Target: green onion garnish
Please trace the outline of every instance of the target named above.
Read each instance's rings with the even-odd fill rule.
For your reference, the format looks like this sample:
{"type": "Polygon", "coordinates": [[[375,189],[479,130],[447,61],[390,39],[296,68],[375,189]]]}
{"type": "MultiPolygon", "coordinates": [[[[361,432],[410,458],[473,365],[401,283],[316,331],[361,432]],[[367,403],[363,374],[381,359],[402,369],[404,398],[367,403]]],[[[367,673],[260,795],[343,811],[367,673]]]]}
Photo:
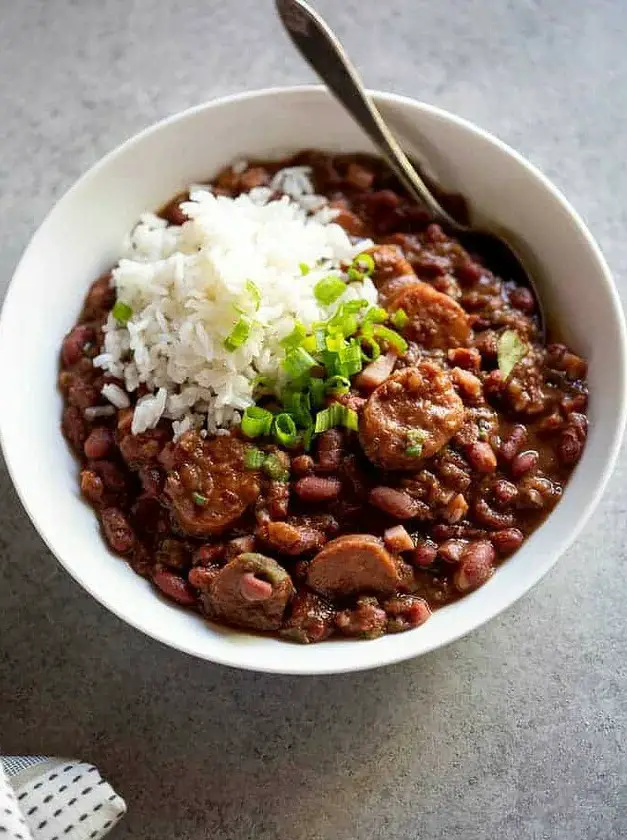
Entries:
{"type": "Polygon", "coordinates": [[[332,333],[326,336],[325,342],[325,346],[327,350],[331,353],[338,353],[344,348],[345,344],[345,340],[343,335],[341,332],[336,334],[332,333]]]}
{"type": "Polygon", "coordinates": [[[312,407],[318,408],[324,405],[325,389],[325,384],[323,380],[318,378],[312,378],[309,383],[309,390],[312,407]]]}
{"type": "Polygon", "coordinates": [[[362,281],[365,275],[364,275],[355,267],[351,266],[347,271],[347,275],[350,280],[354,282],[362,281]]]}
{"type": "Polygon", "coordinates": [[[348,378],[341,376],[332,376],[325,383],[325,392],[329,395],[340,395],[348,393],[350,389],[350,381],[348,378]]]}
{"type": "Polygon", "coordinates": [[[354,340],[338,352],[335,367],[334,374],[349,378],[359,372],[362,368],[362,357],[360,344],[354,340]]]}
{"type": "Polygon", "coordinates": [[[318,364],[314,358],[302,347],[298,347],[286,354],[283,364],[284,369],[291,379],[298,379],[307,373],[318,364]]]}
{"type": "Polygon", "coordinates": [[[112,315],[119,324],[126,325],[132,316],[133,312],[132,308],[127,304],[119,300],[118,299],[112,309],[112,315]]]}
{"type": "Polygon", "coordinates": [[[375,324],[376,323],[383,323],[388,319],[388,314],[386,310],[377,306],[373,306],[368,309],[364,316],[363,322],[364,324],[369,323],[375,324]]]}
{"type": "Polygon", "coordinates": [[[244,464],[247,469],[254,470],[260,469],[264,462],[265,458],[265,454],[259,449],[255,447],[248,447],[245,452],[244,457],[244,464]]]}
{"type": "Polygon", "coordinates": [[[303,262],[299,264],[300,271],[303,276],[307,275],[310,271],[310,269],[309,265],[303,262]]]}
{"type": "Polygon", "coordinates": [[[408,349],[408,345],[404,338],[395,331],[378,324],[374,326],[374,334],[403,355],[408,349]]]}
{"type": "Polygon", "coordinates": [[[250,438],[255,438],[269,434],[272,426],[273,416],[271,412],[265,409],[256,406],[252,406],[245,409],[241,423],[241,429],[244,435],[250,438]]]}
{"type": "Polygon", "coordinates": [[[411,457],[415,457],[417,458],[421,456],[423,448],[423,444],[413,444],[408,446],[405,451],[405,455],[411,457]]]}
{"type": "Polygon", "coordinates": [[[255,310],[256,312],[259,308],[261,300],[261,293],[258,287],[250,280],[246,280],[246,289],[253,301],[255,310]]]}
{"type": "Polygon", "coordinates": [[[375,262],[371,254],[364,252],[355,257],[353,261],[353,266],[364,275],[368,276],[372,275],[375,269],[375,262]]]}
{"type": "Polygon", "coordinates": [[[360,340],[362,357],[365,361],[370,362],[375,361],[380,356],[381,352],[380,346],[374,339],[367,336],[361,336],[360,340]]]}
{"type": "Polygon", "coordinates": [[[398,329],[403,329],[409,322],[409,317],[405,311],[401,308],[400,308],[394,312],[391,317],[391,323],[398,329]]]}
{"type": "Polygon", "coordinates": [[[279,457],[273,454],[269,454],[265,459],[262,466],[262,470],[269,478],[273,480],[285,482],[289,481],[290,475],[288,471],[283,465],[279,457]]]}
{"type": "Polygon", "coordinates": [[[255,377],[252,385],[254,394],[257,399],[260,397],[274,394],[276,385],[275,381],[271,377],[260,374],[255,377]]]}
{"type": "Polygon", "coordinates": [[[197,492],[192,492],[192,499],[194,504],[201,507],[206,505],[208,500],[207,497],[197,492]]]}
{"type": "Polygon", "coordinates": [[[295,423],[290,414],[286,413],[281,413],[274,418],[273,433],[275,440],[280,444],[287,447],[293,446],[298,440],[298,435],[295,423]]]}
{"type": "Polygon", "coordinates": [[[286,352],[297,348],[302,345],[306,337],[307,333],[306,329],[303,324],[298,321],[296,321],[292,332],[285,337],[280,341],[280,345],[284,348],[286,352]]]}
{"type": "Polygon", "coordinates": [[[332,404],[317,414],[314,431],[318,434],[334,427],[341,426],[354,431],[358,430],[358,414],[353,410],[337,402],[332,404]]]}
{"type": "Polygon", "coordinates": [[[287,389],[281,394],[281,399],[284,408],[293,418],[296,423],[302,427],[306,427],[312,424],[310,394],[306,392],[287,389]]]}
{"type": "Polygon", "coordinates": [[[314,295],[319,302],[324,305],[331,305],[343,294],[346,289],[346,284],[338,277],[334,276],[330,276],[320,280],[314,287],[314,295]]]}
{"type": "Polygon", "coordinates": [[[252,324],[251,320],[243,315],[235,325],[230,333],[224,341],[224,346],[229,352],[233,352],[244,344],[247,340],[249,336],[252,324]]]}

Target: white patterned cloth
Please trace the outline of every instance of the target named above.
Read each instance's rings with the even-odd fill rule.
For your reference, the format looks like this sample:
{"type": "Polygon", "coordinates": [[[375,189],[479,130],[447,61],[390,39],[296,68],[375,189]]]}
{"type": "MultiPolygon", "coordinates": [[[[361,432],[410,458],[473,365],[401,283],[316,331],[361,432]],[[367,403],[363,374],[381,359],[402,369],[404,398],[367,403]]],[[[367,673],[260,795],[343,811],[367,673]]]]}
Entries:
{"type": "Polygon", "coordinates": [[[20,757],[0,757],[0,840],[98,840],[105,837],[126,812],[125,802],[100,775],[96,767],[83,762],[38,756],[20,757]]]}

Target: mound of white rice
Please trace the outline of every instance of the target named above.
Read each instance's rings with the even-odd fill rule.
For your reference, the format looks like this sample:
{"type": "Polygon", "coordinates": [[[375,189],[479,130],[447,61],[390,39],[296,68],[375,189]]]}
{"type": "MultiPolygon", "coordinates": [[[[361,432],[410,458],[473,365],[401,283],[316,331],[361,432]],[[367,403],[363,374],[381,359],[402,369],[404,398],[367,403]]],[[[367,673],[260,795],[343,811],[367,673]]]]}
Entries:
{"type": "MultiPolygon", "coordinates": [[[[280,170],[270,188],[258,188],[235,199],[214,195],[209,188],[193,188],[184,209],[190,220],[181,226],[170,226],[153,214],[145,214],[130,235],[126,255],[112,273],[118,299],[132,309],[132,317],[122,326],[111,314],[105,326],[104,351],[93,363],[124,382],[127,392],[134,392],[142,382],[152,392],[137,402],[132,427],[134,434],[154,427],[162,416],[173,420],[175,435],[195,426],[213,432],[239,422],[243,410],[254,403],[253,388],[260,374],[281,382],[284,352],[280,344],[299,320],[305,326],[328,319],[343,301],[362,298],[375,305],[377,293],[370,279],[347,284],[345,293],[329,307],[320,305],[313,292],[317,282],[328,275],[343,276],[339,266],[372,243],[365,241],[354,243],[339,225],[333,223],[334,213],[323,197],[314,195],[307,167],[280,170]],[[224,343],[242,314],[253,322],[246,342],[231,352],[224,343]],[[285,194],[279,200],[271,200],[278,190],[285,194]],[[302,264],[312,267],[307,274],[301,270],[302,264]]],[[[109,387],[103,394],[118,407],[126,394],[109,387]]]]}

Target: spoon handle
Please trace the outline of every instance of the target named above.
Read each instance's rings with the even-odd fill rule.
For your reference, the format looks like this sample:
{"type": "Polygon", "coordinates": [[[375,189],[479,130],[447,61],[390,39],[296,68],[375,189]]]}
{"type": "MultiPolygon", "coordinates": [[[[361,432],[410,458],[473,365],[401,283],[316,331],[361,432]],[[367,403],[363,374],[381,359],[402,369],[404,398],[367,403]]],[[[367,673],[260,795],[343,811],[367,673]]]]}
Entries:
{"type": "Polygon", "coordinates": [[[410,193],[421,201],[436,219],[444,221],[456,228],[458,223],[441,207],[402,150],[369,97],[357,72],[344,51],[338,39],[322,18],[302,0],[276,0],[277,11],[292,41],[303,57],[365,132],[383,156],[392,170],[410,193]]]}

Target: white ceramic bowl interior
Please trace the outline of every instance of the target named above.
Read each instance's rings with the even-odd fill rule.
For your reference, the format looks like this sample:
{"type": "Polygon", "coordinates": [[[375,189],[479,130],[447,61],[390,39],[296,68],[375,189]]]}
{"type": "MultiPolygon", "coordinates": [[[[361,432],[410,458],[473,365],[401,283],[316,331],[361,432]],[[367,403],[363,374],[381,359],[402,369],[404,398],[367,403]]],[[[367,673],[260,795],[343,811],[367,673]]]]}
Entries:
{"type": "Polygon", "coordinates": [[[144,210],[157,208],[189,184],[214,175],[222,166],[238,158],[272,157],[304,148],[319,148],[336,152],[371,151],[370,144],[325,91],[313,87],[269,90],[222,99],[179,114],[137,135],[98,163],[61,199],[35,234],[13,278],[0,322],[1,394],[0,429],[7,463],[21,499],[40,534],[64,566],[86,590],[125,621],[166,644],[211,661],[259,671],[305,674],[352,671],[380,666],[425,653],[464,635],[514,602],[545,574],[578,532],[597,503],[615,460],[625,420],[625,331],[621,308],[605,260],[582,222],[558,191],[517,153],[470,123],[430,106],[394,95],[376,94],[379,106],[410,152],[426,155],[443,184],[468,196],[476,210],[510,228],[530,244],[546,270],[548,282],[544,299],[551,313],[557,313],[567,341],[590,361],[590,432],[587,447],[560,504],[548,520],[483,588],[438,612],[420,629],[367,642],[335,641],[307,647],[218,628],[164,600],[123,561],[106,550],[93,511],[81,501],[77,483],[77,466],[60,432],[61,400],[56,388],[58,353],[63,335],[74,323],[89,284],[117,260],[123,237],[144,210]]]}

